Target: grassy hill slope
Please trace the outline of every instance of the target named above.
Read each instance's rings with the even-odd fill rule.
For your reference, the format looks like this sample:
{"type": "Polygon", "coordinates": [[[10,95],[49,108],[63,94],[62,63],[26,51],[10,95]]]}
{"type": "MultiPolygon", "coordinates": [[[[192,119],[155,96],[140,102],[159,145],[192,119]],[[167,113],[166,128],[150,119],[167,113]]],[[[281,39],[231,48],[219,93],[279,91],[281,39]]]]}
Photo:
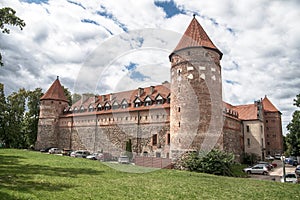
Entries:
{"type": "Polygon", "coordinates": [[[11,199],[53,199],[58,200],[81,199],[175,199],[282,199],[296,199],[300,198],[300,185],[285,184],[276,182],[255,180],[244,178],[237,178],[223,177],[205,174],[173,170],[156,170],[146,173],[141,172],[151,170],[143,168],[135,168],[137,166],[112,164],[113,168],[103,164],[98,161],[44,154],[37,152],[9,149],[0,149],[0,199],[10,200],[11,199]],[[138,169],[140,173],[129,173],[113,169],[117,168],[128,171],[138,169]]]}

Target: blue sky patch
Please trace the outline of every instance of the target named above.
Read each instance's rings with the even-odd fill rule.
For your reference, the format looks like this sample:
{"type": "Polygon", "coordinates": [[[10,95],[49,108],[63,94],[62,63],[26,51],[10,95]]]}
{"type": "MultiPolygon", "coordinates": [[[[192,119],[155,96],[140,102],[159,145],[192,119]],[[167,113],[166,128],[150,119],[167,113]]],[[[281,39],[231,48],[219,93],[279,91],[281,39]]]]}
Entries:
{"type": "Polygon", "coordinates": [[[115,24],[119,26],[124,32],[128,32],[128,29],[125,24],[124,24],[117,20],[118,19],[114,16],[113,15],[112,13],[109,13],[105,7],[101,5],[101,7],[100,5],[101,11],[99,11],[95,12],[99,15],[109,19],[113,20],[115,24]]]}
{"type": "Polygon", "coordinates": [[[99,25],[97,22],[89,19],[82,19],[81,22],[85,23],[89,23],[97,25],[99,25]]]}
{"type": "Polygon", "coordinates": [[[154,1],[155,6],[162,8],[163,8],[163,9],[166,14],[166,18],[171,18],[176,15],[181,14],[186,14],[186,12],[181,8],[177,7],[176,3],[172,0],[170,1],[154,1]]]}
{"type": "Polygon", "coordinates": [[[146,81],[144,80],[151,78],[148,76],[146,76],[141,73],[138,71],[134,71],[130,73],[130,78],[137,81],[146,81]]]}
{"type": "Polygon", "coordinates": [[[134,71],[138,65],[139,64],[135,63],[130,62],[129,65],[125,65],[125,68],[129,71],[134,71]]]}
{"type": "Polygon", "coordinates": [[[239,82],[231,80],[225,80],[226,83],[233,85],[239,85],[239,82]]]}
{"type": "Polygon", "coordinates": [[[48,2],[48,0],[22,0],[23,2],[30,3],[40,4],[44,3],[47,4],[48,2]]]}
{"type": "Polygon", "coordinates": [[[84,9],[85,11],[86,8],[80,3],[73,1],[68,0],[66,1],[72,4],[76,5],[84,9]]]}

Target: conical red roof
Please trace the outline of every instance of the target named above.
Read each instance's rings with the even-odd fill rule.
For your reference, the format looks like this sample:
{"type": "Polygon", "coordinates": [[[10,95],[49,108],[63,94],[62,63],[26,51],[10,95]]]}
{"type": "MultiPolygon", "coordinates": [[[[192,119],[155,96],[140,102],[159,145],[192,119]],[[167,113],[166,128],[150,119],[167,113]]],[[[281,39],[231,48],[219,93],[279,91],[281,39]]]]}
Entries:
{"type": "Polygon", "coordinates": [[[68,101],[64,93],[64,90],[60,83],[59,78],[58,80],[58,76],[57,78],[53,83],[51,86],[43,96],[42,96],[40,100],[56,100],[68,102],[68,101]]]}
{"type": "Polygon", "coordinates": [[[265,97],[262,101],[263,107],[265,111],[272,112],[279,112],[279,111],[271,102],[267,97],[266,95],[265,97]]]}
{"type": "Polygon", "coordinates": [[[220,55],[221,58],[223,54],[222,53],[212,42],[207,34],[194,16],[194,17],[190,23],[184,34],[176,47],[173,52],[175,52],[185,48],[194,47],[204,47],[216,50],[220,55]]]}

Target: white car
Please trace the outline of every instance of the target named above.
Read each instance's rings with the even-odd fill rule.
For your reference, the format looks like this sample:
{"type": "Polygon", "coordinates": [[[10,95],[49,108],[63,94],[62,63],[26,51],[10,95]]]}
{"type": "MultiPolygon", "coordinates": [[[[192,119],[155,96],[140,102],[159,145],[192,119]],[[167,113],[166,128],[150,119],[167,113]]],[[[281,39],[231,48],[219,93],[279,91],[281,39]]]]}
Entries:
{"type": "Polygon", "coordinates": [[[122,156],[121,155],[118,159],[118,162],[121,164],[129,164],[129,157],[125,155],[122,156]]]}
{"type": "Polygon", "coordinates": [[[285,180],[284,182],[284,177],[281,177],[281,181],[282,183],[286,182],[293,183],[298,183],[298,179],[296,174],[294,173],[287,173],[285,176],[285,180]]]}
{"type": "Polygon", "coordinates": [[[51,148],[49,151],[50,154],[60,154],[61,152],[61,150],[57,148],[51,148]]]}
{"type": "Polygon", "coordinates": [[[252,167],[244,168],[243,171],[248,174],[259,174],[268,175],[268,170],[265,164],[258,164],[252,167]]]}

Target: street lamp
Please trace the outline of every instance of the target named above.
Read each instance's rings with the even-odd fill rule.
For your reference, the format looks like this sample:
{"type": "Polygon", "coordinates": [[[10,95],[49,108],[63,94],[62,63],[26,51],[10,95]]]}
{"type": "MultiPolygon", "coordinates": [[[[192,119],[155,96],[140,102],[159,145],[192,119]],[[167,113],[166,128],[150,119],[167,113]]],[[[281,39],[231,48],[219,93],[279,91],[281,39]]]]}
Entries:
{"type": "Polygon", "coordinates": [[[286,182],[286,177],[285,164],[285,156],[281,156],[281,158],[283,166],[283,174],[284,182],[286,182]]]}

